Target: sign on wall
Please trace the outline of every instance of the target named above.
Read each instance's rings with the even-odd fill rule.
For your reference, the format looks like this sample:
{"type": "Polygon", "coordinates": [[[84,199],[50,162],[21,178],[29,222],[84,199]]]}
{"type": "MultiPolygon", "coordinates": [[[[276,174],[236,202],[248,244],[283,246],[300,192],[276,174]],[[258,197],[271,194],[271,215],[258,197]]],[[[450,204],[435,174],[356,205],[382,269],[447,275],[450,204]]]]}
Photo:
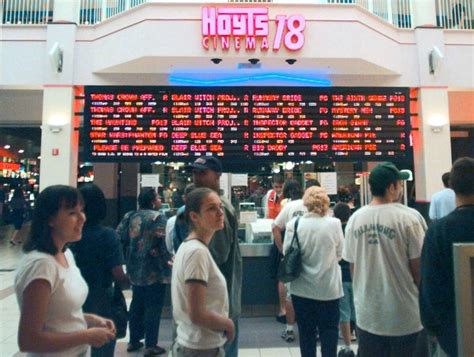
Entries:
{"type": "Polygon", "coordinates": [[[299,50],[303,47],[305,39],[304,37],[305,19],[302,15],[297,14],[287,15],[278,15],[273,19],[269,19],[268,8],[264,7],[203,7],[201,20],[202,42],[203,48],[207,50],[228,50],[230,49],[252,51],[258,50],[265,51],[270,49],[276,51],[283,47],[291,51],[295,51],[299,50]]]}
{"type": "Polygon", "coordinates": [[[408,158],[410,150],[410,132],[409,93],[407,88],[282,87],[85,87],[84,123],[86,140],[84,149],[87,161],[121,161],[152,160],[188,161],[202,155],[212,155],[235,160],[247,160],[262,159],[276,161],[324,159],[338,161],[357,160],[376,161],[408,158]]]}

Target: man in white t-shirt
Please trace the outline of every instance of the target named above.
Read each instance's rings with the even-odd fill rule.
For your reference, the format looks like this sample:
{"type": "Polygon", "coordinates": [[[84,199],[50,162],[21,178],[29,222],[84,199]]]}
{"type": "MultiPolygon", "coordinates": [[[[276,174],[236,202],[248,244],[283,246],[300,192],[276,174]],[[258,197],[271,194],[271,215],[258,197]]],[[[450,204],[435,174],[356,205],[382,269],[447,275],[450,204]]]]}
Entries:
{"type": "MultiPolygon", "coordinates": [[[[287,223],[291,221],[295,217],[303,216],[307,212],[307,208],[304,206],[302,198],[303,193],[300,184],[296,181],[291,179],[285,182],[283,193],[290,201],[284,205],[280,212],[272,224],[272,230],[274,242],[279,254],[278,261],[279,262],[282,256],[283,248],[283,234],[286,228],[287,223]]],[[[278,281],[278,291],[280,303],[280,310],[277,316],[277,321],[282,322],[286,322],[286,327],[281,336],[286,342],[293,342],[295,338],[294,333],[295,314],[290,296],[287,292],[287,288],[282,282],[278,281]]],[[[278,265],[275,268],[275,276],[277,275],[278,265]]],[[[316,180],[311,185],[320,184],[316,180]]],[[[310,185],[305,188],[311,187],[310,185]]]]}
{"type": "Polygon", "coordinates": [[[403,190],[402,181],[408,179],[408,174],[399,171],[394,164],[386,162],[376,165],[369,175],[369,183],[373,198],[370,204],[356,211],[350,218],[346,227],[343,255],[343,259],[350,263],[353,280],[354,301],[357,319],[358,339],[359,343],[358,356],[413,356],[419,334],[422,330],[418,300],[418,286],[420,279],[420,258],[424,235],[427,227],[423,217],[415,210],[398,203],[403,190]]]}

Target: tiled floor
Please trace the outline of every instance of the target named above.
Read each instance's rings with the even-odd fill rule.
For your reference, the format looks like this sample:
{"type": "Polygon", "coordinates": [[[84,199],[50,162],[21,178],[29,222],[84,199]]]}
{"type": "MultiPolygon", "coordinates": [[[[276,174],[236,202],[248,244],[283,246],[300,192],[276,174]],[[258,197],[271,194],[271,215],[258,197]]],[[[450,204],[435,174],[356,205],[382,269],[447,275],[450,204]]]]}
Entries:
{"type": "MultiPolygon", "coordinates": [[[[0,227],[0,357],[25,356],[17,350],[17,336],[19,312],[13,289],[14,269],[22,254],[20,246],[10,246],[7,238],[11,232],[6,231],[4,227],[0,227]]],[[[253,317],[251,318],[241,318],[240,323],[240,344],[239,357],[293,357],[300,356],[297,340],[289,345],[280,338],[283,326],[275,321],[273,317],[253,317]]],[[[160,329],[159,345],[168,349],[171,343],[171,321],[163,318],[160,329]]],[[[115,356],[143,356],[140,352],[126,353],[126,343],[128,336],[118,342],[115,356]]],[[[126,296],[130,301],[130,295],[127,291],[126,296]]]]}

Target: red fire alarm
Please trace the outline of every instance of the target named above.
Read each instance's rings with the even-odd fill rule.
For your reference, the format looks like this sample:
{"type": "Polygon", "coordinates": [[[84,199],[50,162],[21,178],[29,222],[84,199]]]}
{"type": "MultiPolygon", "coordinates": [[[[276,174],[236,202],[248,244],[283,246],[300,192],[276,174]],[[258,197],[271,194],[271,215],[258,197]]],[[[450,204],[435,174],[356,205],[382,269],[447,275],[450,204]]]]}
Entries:
{"type": "Polygon", "coordinates": [[[57,148],[53,148],[52,151],[52,156],[58,156],[59,154],[59,149],[57,148]]]}

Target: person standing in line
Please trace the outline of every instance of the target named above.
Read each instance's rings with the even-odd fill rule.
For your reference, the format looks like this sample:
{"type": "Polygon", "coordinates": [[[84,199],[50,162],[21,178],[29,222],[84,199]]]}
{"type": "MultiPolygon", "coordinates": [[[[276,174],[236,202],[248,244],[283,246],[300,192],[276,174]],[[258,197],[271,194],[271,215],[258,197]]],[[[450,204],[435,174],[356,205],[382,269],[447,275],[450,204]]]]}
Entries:
{"type": "Polygon", "coordinates": [[[22,243],[19,237],[19,234],[24,222],[26,215],[27,203],[25,197],[24,191],[21,187],[17,187],[14,191],[12,198],[9,204],[11,210],[11,214],[12,220],[14,227],[14,232],[12,237],[10,241],[10,244],[14,245],[22,243]]]}
{"type": "Polygon", "coordinates": [[[185,221],[185,206],[187,197],[192,190],[196,187],[194,183],[189,183],[185,188],[182,197],[184,204],[178,210],[175,217],[175,223],[173,226],[173,235],[172,242],[175,253],[181,244],[187,236],[188,230],[188,226],[185,221]]]}
{"type": "Polygon", "coordinates": [[[340,203],[344,203],[348,205],[350,209],[350,213],[352,214],[356,210],[355,203],[355,199],[350,190],[349,186],[341,186],[338,188],[337,195],[337,202],[340,203]]]}
{"type": "Polygon", "coordinates": [[[297,232],[302,253],[302,271],[299,277],[290,283],[289,289],[296,316],[299,332],[300,349],[302,357],[314,357],[316,353],[316,335],[318,331],[321,342],[321,352],[323,357],[335,357],[337,352],[339,313],[339,300],[343,295],[341,273],[338,263],[341,258],[343,246],[343,231],[339,220],[327,215],[330,201],[328,195],[323,188],[314,186],[307,189],[304,194],[303,201],[307,211],[302,217],[293,218],[286,226],[286,238],[284,242],[283,252],[287,251],[291,244],[293,237],[297,232]]]}
{"type": "MultiPolygon", "coordinates": [[[[349,263],[342,259],[339,262],[341,270],[344,296],[340,299],[339,304],[340,318],[339,327],[340,333],[342,336],[344,344],[344,348],[339,351],[338,357],[354,357],[355,355],[352,349],[351,342],[352,338],[351,331],[351,322],[356,320],[353,298],[352,280],[351,276],[349,263]]],[[[334,217],[340,220],[343,232],[344,233],[348,221],[352,213],[350,204],[343,202],[338,202],[333,209],[334,217]]]]}
{"type": "Polygon", "coordinates": [[[413,356],[422,327],[420,319],[418,299],[418,287],[420,279],[420,258],[424,235],[427,227],[423,217],[415,210],[398,203],[403,191],[402,180],[408,179],[408,173],[400,172],[394,164],[387,162],[377,165],[370,171],[369,184],[373,197],[371,203],[354,212],[347,223],[344,244],[343,259],[349,262],[353,276],[354,301],[357,319],[358,357],[385,356],[413,356]]]}
{"type": "MultiPolygon", "coordinates": [[[[99,223],[106,217],[106,201],[102,190],[94,184],[89,183],[79,188],[84,200],[84,210],[86,218],[86,222],[83,228],[81,240],[72,244],[70,248],[74,255],[78,267],[89,288],[89,292],[82,310],[87,313],[94,313],[112,319],[112,304],[114,293],[113,282],[124,288],[129,288],[129,280],[123,269],[124,260],[122,247],[119,238],[113,229],[103,226],[99,223]]],[[[115,339],[100,348],[92,348],[91,357],[113,357],[116,343],[115,339]]]]}
{"type": "Polygon", "coordinates": [[[44,357],[55,357],[70,356],[85,357],[89,355],[89,345],[98,348],[115,339],[115,326],[112,320],[93,314],[83,313],[82,308],[88,293],[88,287],[75,263],[73,255],[66,245],[80,240],[85,219],[82,198],[77,189],[62,185],[46,187],[39,195],[35,203],[30,234],[23,247],[24,255],[19,263],[15,278],[15,291],[20,311],[20,319],[18,333],[18,340],[20,351],[27,352],[27,356],[44,357]]]}
{"type": "MultiPolygon", "coordinates": [[[[272,260],[272,275],[276,280],[279,265],[283,255],[283,246],[284,230],[288,222],[295,216],[303,215],[306,210],[302,202],[302,190],[300,184],[295,180],[291,179],[285,182],[283,190],[283,194],[287,201],[283,208],[279,213],[272,224],[273,243],[272,252],[274,256],[272,260]],[[296,204],[292,202],[297,202],[296,204]]],[[[295,318],[293,307],[285,284],[277,280],[277,285],[279,300],[279,311],[276,317],[276,321],[288,325],[282,334],[282,338],[287,342],[294,342],[294,333],[293,333],[295,318]]]]}
{"type": "Polygon", "coordinates": [[[132,285],[132,299],[129,314],[130,339],[127,348],[128,353],[142,349],[143,344],[140,340],[145,337],[145,356],[152,356],[164,354],[166,350],[158,345],[161,315],[167,286],[170,282],[170,273],[168,265],[168,261],[171,257],[166,248],[165,237],[166,216],[157,211],[161,204],[159,196],[153,188],[145,188],[140,193],[138,199],[139,211],[127,213],[117,229],[119,236],[128,238],[128,256],[126,260],[127,273],[132,285]]]}
{"type": "MultiPolygon", "coordinates": [[[[226,281],[229,300],[229,316],[233,321],[235,328],[235,338],[225,345],[225,357],[238,357],[239,320],[241,312],[242,265],[242,260],[238,237],[238,223],[234,208],[228,200],[224,197],[220,196],[224,213],[224,228],[216,231],[208,247],[215,262],[224,276],[226,281]]],[[[222,171],[222,164],[217,158],[210,156],[201,156],[190,165],[193,175],[193,181],[196,187],[208,187],[220,195],[220,178],[222,171]]],[[[187,231],[189,226],[180,222],[181,227],[187,231]]]]}
{"type": "Polygon", "coordinates": [[[272,179],[272,188],[267,192],[262,200],[262,204],[264,211],[264,217],[266,218],[275,219],[279,213],[282,207],[281,204],[282,200],[285,198],[283,192],[284,181],[284,177],[279,174],[275,174],[272,179]]]}
{"type": "Polygon", "coordinates": [[[447,172],[442,175],[442,180],[445,188],[432,196],[429,211],[429,216],[432,221],[440,219],[447,215],[455,209],[456,205],[455,199],[455,195],[454,191],[450,187],[450,174],[451,173],[447,172]]]}
{"type": "Polygon", "coordinates": [[[445,217],[433,223],[427,231],[421,257],[421,272],[420,305],[421,319],[423,324],[430,335],[435,336],[442,349],[450,356],[458,356],[457,343],[455,296],[453,258],[452,248],[454,243],[474,243],[474,158],[464,157],[455,161],[450,174],[450,182],[456,196],[456,209],[445,217]]]}
{"type": "Polygon", "coordinates": [[[217,193],[209,188],[197,188],[188,195],[185,215],[191,229],[187,237],[180,246],[176,254],[173,266],[172,287],[172,295],[173,315],[177,325],[177,336],[172,348],[172,357],[198,356],[207,357],[225,357],[224,344],[233,340],[235,332],[234,323],[228,316],[229,312],[229,302],[226,281],[222,273],[212,257],[208,247],[216,232],[224,228],[224,209],[217,193]]]}
{"type": "MultiPolygon", "coordinates": [[[[279,255],[278,264],[283,255],[284,232],[289,221],[296,217],[302,216],[308,211],[302,199],[303,194],[301,186],[296,180],[291,179],[286,182],[284,188],[284,195],[290,200],[283,208],[272,224],[272,231],[274,242],[279,251],[280,257],[279,255]]],[[[279,293],[280,299],[285,299],[286,325],[286,329],[281,333],[281,338],[290,343],[295,340],[294,330],[295,318],[295,314],[288,289],[290,284],[281,284],[281,286],[279,281],[279,293]]],[[[317,180],[308,180],[307,183],[306,189],[320,184],[317,180]]],[[[275,268],[275,277],[278,270],[278,265],[275,268]]],[[[279,315],[276,320],[280,322],[279,315]]]]}

